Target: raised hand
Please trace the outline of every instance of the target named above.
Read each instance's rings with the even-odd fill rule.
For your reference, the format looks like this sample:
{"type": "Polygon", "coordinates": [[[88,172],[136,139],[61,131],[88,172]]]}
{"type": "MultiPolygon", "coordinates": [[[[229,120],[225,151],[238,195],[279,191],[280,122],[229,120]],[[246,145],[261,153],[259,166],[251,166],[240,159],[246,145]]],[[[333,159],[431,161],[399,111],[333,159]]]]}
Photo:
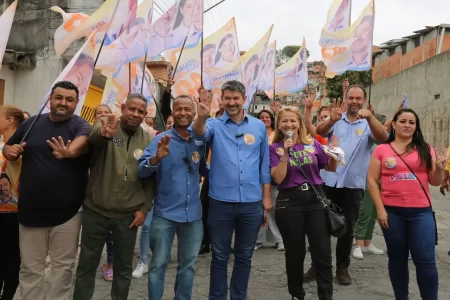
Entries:
{"type": "Polygon", "coordinates": [[[349,82],[348,79],[345,79],[343,82],[343,99],[345,103],[347,99],[347,94],[349,86],[349,82]]]}
{"type": "Polygon", "coordinates": [[[162,137],[160,141],[158,143],[156,156],[158,160],[158,161],[169,155],[170,152],[169,147],[170,139],[171,139],[169,135],[165,135],[167,136],[162,137]]]}
{"type": "Polygon", "coordinates": [[[53,150],[52,154],[53,154],[55,158],[60,159],[69,158],[71,155],[70,148],[69,150],[72,141],[70,140],[67,141],[67,144],[64,144],[64,141],[60,135],[57,140],[54,136],[51,140],[47,140],[47,143],[52,150],[53,150]]]}
{"type": "Polygon", "coordinates": [[[335,98],[330,106],[330,119],[332,122],[336,122],[342,119],[342,115],[346,110],[347,105],[345,100],[341,102],[340,101],[339,102],[340,98],[337,102],[335,98]]]}
{"type": "Polygon", "coordinates": [[[311,93],[308,93],[304,98],[304,103],[305,109],[312,109],[313,105],[313,103],[315,100],[315,94],[311,93]]]}
{"type": "Polygon", "coordinates": [[[276,101],[272,101],[269,105],[274,114],[277,114],[281,109],[281,107],[278,101],[274,100],[276,101]]]}
{"type": "Polygon", "coordinates": [[[445,148],[441,145],[438,149],[435,148],[436,161],[435,163],[436,165],[436,169],[440,170],[444,170],[447,162],[448,158],[446,155],[447,151],[447,149],[443,149],[445,148]]]}
{"type": "Polygon", "coordinates": [[[197,108],[197,112],[199,117],[207,118],[210,116],[211,112],[211,98],[207,90],[202,87],[198,90],[199,98],[199,102],[197,108]]]}
{"type": "Polygon", "coordinates": [[[175,82],[172,77],[172,74],[169,73],[168,80],[166,88],[166,91],[170,91],[171,87],[175,84],[175,82]]]}
{"type": "Polygon", "coordinates": [[[101,130],[100,132],[103,137],[107,138],[111,138],[116,135],[117,132],[120,124],[120,119],[118,118],[113,114],[109,114],[104,117],[101,120],[102,125],[101,130]]]}
{"type": "Polygon", "coordinates": [[[25,148],[26,144],[25,142],[21,144],[15,144],[9,147],[5,147],[3,150],[3,155],[4,155],[6,159],[15,159],[19,157],[24,151],[24,146],[25,148]]]}

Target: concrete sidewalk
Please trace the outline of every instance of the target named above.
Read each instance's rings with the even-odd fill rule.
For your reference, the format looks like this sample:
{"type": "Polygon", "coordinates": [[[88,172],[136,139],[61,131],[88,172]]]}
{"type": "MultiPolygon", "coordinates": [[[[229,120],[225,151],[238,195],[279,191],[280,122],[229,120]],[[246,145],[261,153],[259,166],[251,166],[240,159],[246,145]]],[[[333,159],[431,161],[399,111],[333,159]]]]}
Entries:
{"type": "MultiPolygon", "coordinates": [[[[334,285],[334,300],[381,300],[394,299],[393,293],[387,269],[387,256],[365,255],[364,260],[353,260],[350,269],[350,273],[353,279],[353,284],[349,286],[334,285]]],[[[284,252],[278,252],[271,244],[257,250],[253,256],[252,271],[249,286],[249,300],[256,300],[291,299],[287,289],[287,285],[284,256],[284,252]]],[[[440,280],[440,292],[439,299],[450,299],[450,257],[447,253],[450,249],[450,196],[443,197],[435,187],[432,191],[434,205],[438,219],[439,237],[439,245],[437,249],[437,258],[440,280]]],[[[207,300],[209,284],[209,267],[211,258],[211,254],[200,257],[196,265],[196,273],[193,300],[207,300]]],[[[172,260],[168,267],[166,277],[166,285],[163,299],[173,299],[174,295],[173,291],[175,280],[177,264],[176,259],[176,250],[174,246],[172,254],[172,260]]],[[[147,274],[139,279],[133,279],[129,296],[129,300],[147,300],[147,274]]],[[[93,299],[98,300],[111,299],[110,294],[111,283],[105,282],[102,277],[101,270],[97,275],[95,295],[93,299]]],[[[414,264],[410,260],[410,300],[421,300],[416,281],[414,264]]],[[[316,292],[316,282],[304,285],[308,296],[304,299],[317,299],[316,292]]],[[[377,224],[374,241],[374,245],[385,250],[385,244],[380,230],[377,224]]],[[[139,244],[137,243],[135,253],[135,266],[138,260],[139,250],[139,244]]],[[[308,253],[305,262],[305,269],[309,268],[310,262],[310,257],[308,253]]],[[[231,275],[231,271],[234,260],[231,256],[229,266],[229,278],[231,275]]],[[[106,263],[106,255],[104,255],[101,264],[106,263]]]]}

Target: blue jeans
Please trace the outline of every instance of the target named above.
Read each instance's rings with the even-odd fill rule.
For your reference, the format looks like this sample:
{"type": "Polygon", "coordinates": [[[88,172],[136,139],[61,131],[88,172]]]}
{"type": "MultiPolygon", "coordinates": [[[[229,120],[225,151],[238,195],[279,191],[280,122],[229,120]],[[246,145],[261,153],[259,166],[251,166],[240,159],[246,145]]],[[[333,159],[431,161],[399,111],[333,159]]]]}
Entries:
{"type": "Polygon", "coordinates": [[[148,280],[148,290],[149,300],[161,300],[164,289],[164,283],[167,264],[169,263],[171,251],[175,234],[177,235],[178,243],[178,264],[175,286],[175,296],[174,300],[190,300],[192,297],[192,291],[195,272],[194,266],[200,249],[203,237],[203,227],[201,219],[187,223],[179,223],[154,215],[151,225],[150,234],[152,257],[150,264],[148,280]]]}
{"type": "Polygon", "coordinates": [[[113,263],[114,256],[113,241],[113,237],[111,232],[110,232],[106,241],[107,262],[108,265],[112,265],[113,263]]]}
{"type": "Polygon", "coordinates": [[[230,254],[233,232],[235,230],[235,235],[234,252],[235,260],[232,274],[230,295],[232,300],[247,300],[247,290],[251,267],[251,260],[260,227],[263,221],[263,209],[261,201],[249,203],[234,203],[219,201],[210,198],[210,205],[208,223],[211,239],[212,259],[210,269],[210,283],[209,300],[226,300],[228,291],[227,280],[227,267],[230,254]]]}
{"type": "Polygon", "coordinates": [[[145,264],[147,264],[148,260],[148,254],[150,247],[150,236],[149,238],[150,226],[152,221],[153,213],[153,209],[147,213],[144,223],[141,228],[140,241],[140,261],[145,264]]]}
{"type": "Polygon", "coordinates": [[[416,276],[421,296],[423,300],[438,300],[438,274],[436,266],[435,247],[435,226],[431,208],[413,208],[391,207],[386,206],[389,229],[383,231],[388,251],[389,260],[388,269],[395,296],[397,300],[408,300],[408,292],[409,281],[408,258],[410,252],[414,263],[416,267],[416,276]]]}

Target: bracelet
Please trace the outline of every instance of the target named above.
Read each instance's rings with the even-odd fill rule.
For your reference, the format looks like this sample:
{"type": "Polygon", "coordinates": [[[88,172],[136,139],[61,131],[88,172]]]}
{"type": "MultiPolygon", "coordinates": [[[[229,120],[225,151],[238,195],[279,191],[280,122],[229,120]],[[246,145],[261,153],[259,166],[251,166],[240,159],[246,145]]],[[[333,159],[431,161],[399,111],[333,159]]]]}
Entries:
{"type": "Polygon", "coordinates": [[[282,158],[284,157],[280,158],[280,162],[287,162],[287,158],[282,158]]]}

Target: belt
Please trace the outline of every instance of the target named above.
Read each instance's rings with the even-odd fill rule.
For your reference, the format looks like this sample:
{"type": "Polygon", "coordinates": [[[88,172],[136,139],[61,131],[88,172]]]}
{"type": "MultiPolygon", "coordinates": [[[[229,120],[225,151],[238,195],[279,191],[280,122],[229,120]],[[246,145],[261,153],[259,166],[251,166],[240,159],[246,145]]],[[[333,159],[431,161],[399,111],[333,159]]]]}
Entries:
{"type": "Polygon", "coordinates": [[[304,192],[305,191],[312,190],[311,185],[307,183],[304,183],[295,187],[279,191],[282,192],[287,192],[296,191],[300,191],[304,192]]]}

